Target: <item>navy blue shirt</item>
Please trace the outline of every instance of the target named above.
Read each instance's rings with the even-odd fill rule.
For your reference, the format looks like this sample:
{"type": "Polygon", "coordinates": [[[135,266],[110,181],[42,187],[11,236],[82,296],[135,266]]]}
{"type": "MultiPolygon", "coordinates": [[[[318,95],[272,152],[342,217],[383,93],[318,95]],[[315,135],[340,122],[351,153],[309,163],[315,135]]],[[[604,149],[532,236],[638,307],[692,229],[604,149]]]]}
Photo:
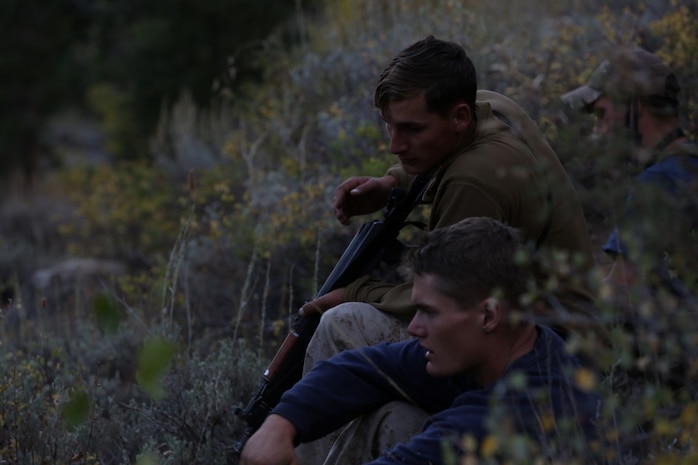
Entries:
{"type": "Polygon", "coordinates": [[[698,166],[698,152],[695,145],[691,142],[685,142],[676,150],[645,169],[637,178],[636,190],[643,189],[645,197],[655,197],[660,194],[668,194],[669,198],[665,203],[656,202],[652,205],[637,199],[638,193],[628,195],[626,209],[618,219],[618,225],[613,231],[603,247],[604,251],[612,255],[620,255],[627,258],[634,248],[642,248],[648,242],[656,242],[656,236],[662,233],[661,229],[667,231],[677,227],[686,227],[680,221],[681,217],[692,213],[683,209],[680,203],[683,189],[697,180],[698,166]],[[660,230],[648,241],[642,241],[640,238],[656,228],[660,230]],[[671,211],[659,212],[655,210],[666,208],[671,211]]]}
{"type": "Polygon", "coordinates": [[[459,447],[465,434],[469,434],[479,442],[492,432],[488,422],[492,414],[501,415],[497,422],[510,421],[517,431],[528,435],[541,443],[555,435],[556,428],[548,428],[541,419],[554,419],[557,425],[564,423],[563,417],[580,433],[589,438],[595,437],[594,421],[601,397],[594,391],[588,392],[573,383],[575,371],[581,368],[578,360],[566,352],[563,340],[549,328],[538,326],[538,336],[534,349],[513,362],[499,381],[488,387],[479,386],[467,373],[445,377],[433,377],[426,372],[425,349],[415,340],[391,344],[387,343],[337,354],[328,361],[320,362],[290,390],[286,392],[273,412],[290,420],[298,430],[297,442],[306,442],[319,438],[359,416],[370,412],[391,401],[406,400],[420,407],[430,415],[422,430],[406,444],[399,444],[371,464],[415,465],[429,463],[443,463],[442,452],[443,442],[448,440],[457,455],[462,453],[459,447]]]}

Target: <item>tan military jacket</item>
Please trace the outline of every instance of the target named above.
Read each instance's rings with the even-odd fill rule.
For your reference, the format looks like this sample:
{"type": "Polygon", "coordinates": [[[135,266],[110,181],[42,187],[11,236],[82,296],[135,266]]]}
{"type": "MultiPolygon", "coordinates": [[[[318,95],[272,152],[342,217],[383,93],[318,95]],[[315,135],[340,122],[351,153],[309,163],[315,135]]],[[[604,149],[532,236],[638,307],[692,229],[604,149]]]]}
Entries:
{"type": "MultiPolygon", "coordinates": [[[[477,121],[476,126],[459,151],[446,159],[438,169],[422,200],[431,206],[428,229],[450,225],[466,217],[485,216],[494,218],[520,229],[533,246],[540,245],[540,253],[560,252],[575,256],[583,271],[562,279],[554,295],[571,311],[585,313],[591,298],[584,285],[584,272],[592,266],[593,260],[586,222],[572,183],[556,155],[537,126],[514,101],[498,93],[482,90],[477,93],[476,109],[477,121]]],[[[415,311],[411,304],[411,284],[395,285],[383,283],[367,276],[347,286],[345,300],[367,302],[384,311],[393,313],[404,319],[410,319],[415,311]]],[[[412,179],[396,164],[387,172],[399,179],[401,185],[407,187],[412,179]]],[[[538,279],[542,285],[549,276],[541,274],[538,279]]]]}

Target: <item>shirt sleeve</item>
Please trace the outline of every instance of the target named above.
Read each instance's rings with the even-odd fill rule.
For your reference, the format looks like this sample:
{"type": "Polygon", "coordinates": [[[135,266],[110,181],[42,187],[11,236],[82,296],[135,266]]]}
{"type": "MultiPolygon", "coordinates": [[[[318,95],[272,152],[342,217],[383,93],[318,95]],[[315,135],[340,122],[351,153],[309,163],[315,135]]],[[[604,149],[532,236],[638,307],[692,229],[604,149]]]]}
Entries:
{"type": "Polygon", "coordinates": [[[365,276],[347,286],[345,290],[345,301],[352,301],[368,303],[381,310],[393,314],[397,317],[408,321],[414,313],[414,308],[411,301],[412,283],[393,284],[384,282],[369,276],[365,276]]]}
{"type": "Polygon", "coordinates": [[[627,248],[622,242],[620,238],[620,234],[618,228],[614,228],[606,242],[603,247],[603,251],[608,254],[614,256],[619,256],[627,257],[627,248]]]}
{"type": "Polygon", "coordinates": [[[619,255],[627,258],[635,250],[644,250],[648,248],[648,243],[658,242],[654,228],[667,222],[660,217],[669,213],[673,210],[671,204],[675,199],[677,189],[676,174],[672,172],[673,164],[664,163],[646,170],[637,177],[633,190],[627,197],[623,211],[616,221],[616,225],[603,247],[603,251],[613,256],[619,255]]]}
{"type": "Polygon", "coordinates": [[[429,413],[445,409],[462,390],[449,378],[435,378],[426,373],[425,351],[415,339],[401,343],[390,344],[386,343],[375,346],[341,352],[330,359],[319,363],[283,396],[273,412],[287,418],[298,429],[298,442],[311,441],[331,432],[357,417],[372,411],[391,401],[404,400],[412,403],[429,413]]]}

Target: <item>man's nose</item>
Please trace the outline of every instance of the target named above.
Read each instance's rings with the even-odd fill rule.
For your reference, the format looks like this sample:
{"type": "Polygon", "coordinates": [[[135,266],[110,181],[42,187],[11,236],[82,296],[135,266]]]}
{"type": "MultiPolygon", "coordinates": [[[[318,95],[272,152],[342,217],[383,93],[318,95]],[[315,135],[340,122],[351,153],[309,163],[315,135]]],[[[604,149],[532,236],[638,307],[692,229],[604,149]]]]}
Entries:
{"type": "Polygon", "coordinates": [[[392,131],[390,135],[390,149],[391,153],[395,154],[399,154],[404,153],[407,149],[407,144],[404,138],[399,135],[396,131],[392,131]]]}
{"type": "Polygon", "coordinates": [[[423,337],[425,333],[424,332],[423,325],[420,323],[418,314],[413,317],[413,318],[410,322],[407,328],[408,333],[412,336],[417,337],[423,337]]]}

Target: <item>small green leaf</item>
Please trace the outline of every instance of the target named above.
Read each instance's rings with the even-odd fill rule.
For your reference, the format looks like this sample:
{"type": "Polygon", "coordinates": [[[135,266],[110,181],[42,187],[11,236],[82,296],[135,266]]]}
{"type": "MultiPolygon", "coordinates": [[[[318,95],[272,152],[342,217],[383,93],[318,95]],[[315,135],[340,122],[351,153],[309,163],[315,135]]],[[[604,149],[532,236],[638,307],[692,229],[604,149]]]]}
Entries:
{"type": "Polygon", "coordinates": [[[137,457],[136,465],[157,465],[158,463],[157,459],[154,454],[147,452],[140,454],[137,457]]]}
{"type": "Polygon", "coordinates": [[[155,399],[161,399],[164,395],[161,384],[161,380],[168,366],[175,354],[177,349],[174,343],[163,338],[156,338],[146,342],[140,350],[138,357],[139,364],[138,367],[137,380],[140,387],[149,395],[155,399]]]}
{"type": "Polygon", "coordinates": [[[93,307],[95,314],[97,327],[102,331],[106,333],[114,333],[118,328],[121,321],[121,315],[116,305],[107,295],[101,294],[96,297],[93,301],[93,307]]]}
{"type": "Polygon", "coordinates": [[[525,391],[527,387],[528,381],[526,373],[520,371],[516,371],[510,374],[509,380],[510,386],[515,389],[519,391],[525,391]]]}
{"type": "Polygon", "coordinates": [[[89,418],[90,400],[88,395],[83,391],[79,391],[72,396],[67,402],[62,405],[61,416],[66,425],[70,429],[74,429],[89,418]]]}

